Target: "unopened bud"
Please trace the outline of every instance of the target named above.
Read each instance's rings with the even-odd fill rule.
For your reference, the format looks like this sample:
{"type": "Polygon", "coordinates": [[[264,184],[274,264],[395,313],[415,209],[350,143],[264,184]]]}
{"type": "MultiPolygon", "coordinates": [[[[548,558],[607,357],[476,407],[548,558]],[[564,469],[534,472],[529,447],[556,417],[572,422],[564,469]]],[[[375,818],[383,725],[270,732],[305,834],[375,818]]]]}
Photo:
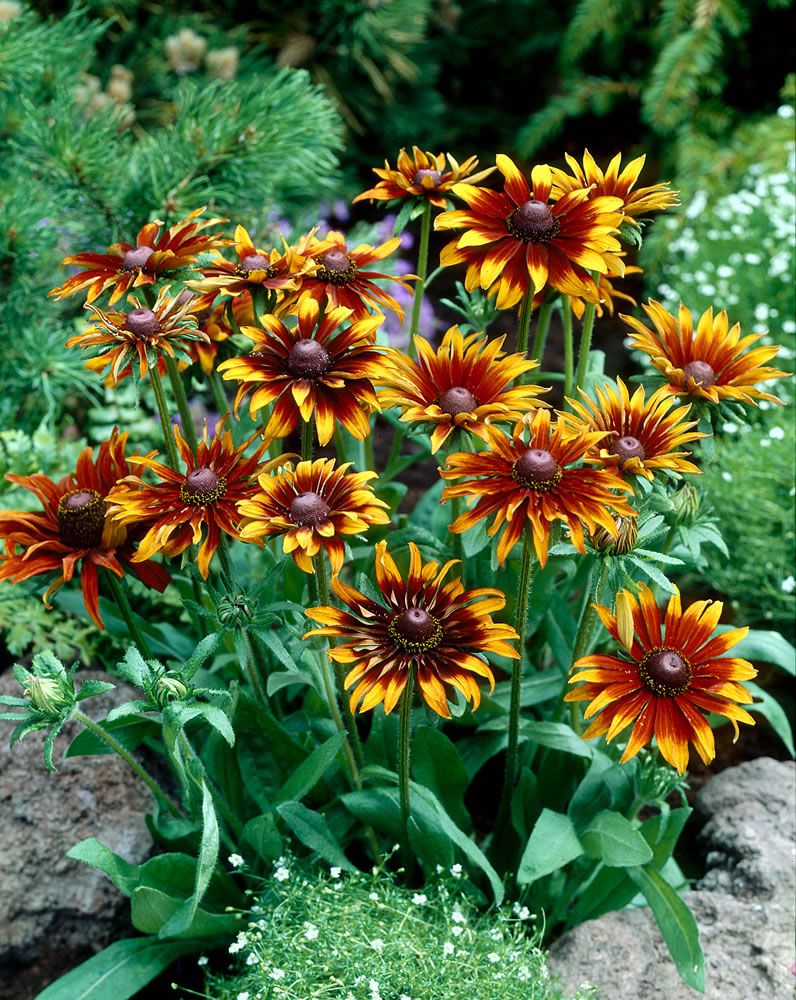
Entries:
{"type": "Polygon", "coordinates": [[[638,531],[636,518],[616,517],[615,522],[618,532],[615,538],[603,527],[597,528],[590,536],[591,545],[597,551],[605,554],[618,556],[627,554],[632,551],[636,544],[638,531]]]}
{"type": "Polygon", "coordinates": [[[188,697],[189,693],[189,688],[181,677],[175,674],[165,674],[156,682],[154,694],[156,702],[162,707],[172,701],[181,701],[188,697]]]}
{"type": "Polygon", "coordinates": [[[689,527],[698,520],[701,504],[701,500],[699,492],[693,484],[686,483],[670,498],[673,524],[689,527]]]}
{"type": "Polygon", "coordinates": [[[63,709],[71,706],[74,692],[69,690],[69,682],[55,677],[45,676],[44,677],[32,675],[27,681],[24,692],[36,709],[43,714],[54,717],[61,716],[63,709]]]}

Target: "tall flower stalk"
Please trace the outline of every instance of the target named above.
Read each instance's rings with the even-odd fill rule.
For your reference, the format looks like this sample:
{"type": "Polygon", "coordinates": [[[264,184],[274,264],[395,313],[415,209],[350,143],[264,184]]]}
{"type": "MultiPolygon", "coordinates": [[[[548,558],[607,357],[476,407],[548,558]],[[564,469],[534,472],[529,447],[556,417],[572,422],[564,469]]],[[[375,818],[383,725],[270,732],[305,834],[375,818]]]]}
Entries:
{"type": "Polygon", "coordinates": [[[410,358],[415,358],[416,348],[414,342],[414,337],[418,332],[428,270],[428,259],[431,223],[431,203],[427,202],[423,211],[418,252],[417,277],[414,288],[414,295],[409,336],[408,353],[410,358]]]}

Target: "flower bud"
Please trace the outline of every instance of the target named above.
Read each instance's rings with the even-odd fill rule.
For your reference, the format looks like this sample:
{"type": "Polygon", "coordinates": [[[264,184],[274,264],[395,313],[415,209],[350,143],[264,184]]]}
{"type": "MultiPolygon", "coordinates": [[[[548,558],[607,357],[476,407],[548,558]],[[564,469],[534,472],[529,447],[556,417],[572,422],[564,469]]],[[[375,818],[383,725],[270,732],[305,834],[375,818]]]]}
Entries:
{"type": "Polygon", "coordinates": [[[632,551],[636,544],[638,531],[636,518],[618,517],[614,519],[618,530],[617,536],[613,537],[605,528],[599,527],[590,536],[591,545],[597,552],[616,556],[625,555],[632,551]]]}
{"type": "Polygon", "coordinates": [[[70,708],[74,700],[74,689],[68,680],[50,676],[42,676],[30,675],[26,682],[24,693],[30,700],[34,708],[45,715],[53,717],[60,717],[64,709],[70,708]]]}
{"type": "Polygon", "coordinates": [[[673,523],[687,527],[696,523],[700,512],[701,500],[700,493],[693,484],[685,483],[670,497],[673,523]]]}
{"type": "Polygon", "coordinates": [[[190,693],[188,686],[179,674],[167,673],[160,677],[154,686],[154,698],[157,704],[162,707],[173,701],[180,701],[186,699],[190,693]]]}
{"type": "Polygon", "coordinates": [[[254,611],[248,601],[245,594],[240,594],[233,597],[227,596],[220,600],[218,606],[218,618],[223,625],[235,627],[254,617],[254,611]]]}

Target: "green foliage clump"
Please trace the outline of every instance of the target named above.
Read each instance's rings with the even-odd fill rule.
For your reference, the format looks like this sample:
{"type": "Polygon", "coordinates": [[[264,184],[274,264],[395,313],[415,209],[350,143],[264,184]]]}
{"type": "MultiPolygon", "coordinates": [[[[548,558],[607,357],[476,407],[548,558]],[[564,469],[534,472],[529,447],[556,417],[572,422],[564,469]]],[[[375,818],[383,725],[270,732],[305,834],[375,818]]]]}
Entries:
{"type": "MultiPolygon", "coordinates": [[[[331,874],[303,869],[290,860],[279,858],[257,904],[251,909],[251,922],[228,950],[243,960],[240,973],[234,978],[208,976],[208,995],[217,1000],[235,1000],[239,997],[308,1000],[321,996],[334,1000],[455,1000],[495,1000],[561,1000],[562,994],[550,977],[534,926],[536,916],[518,904],[485,913],[477,909],[459,864],[416,891],[398,886],[385,872],[376,869],[369,875],[332,869],[331,874]]],[[[594,996],[586,985],[579,990],[576,1000],[594,996]]]]}
{"type": "Polygon", "coordinates": [[[721,461],[705,465],[701,482],[707,503],[713,508],[722,535],[733,558],[727,559],[711,546],[703,549],[708,563],[700,572],[703,583],[729,597],[739,622],[753,626],[779,629],[792,636],[796,611],[796,585],[793,574],[796,563],[796,529],[793,518],[796,435],[793,412],[778,411],[763,428],[725,424],[720,447],[721,461]]]}

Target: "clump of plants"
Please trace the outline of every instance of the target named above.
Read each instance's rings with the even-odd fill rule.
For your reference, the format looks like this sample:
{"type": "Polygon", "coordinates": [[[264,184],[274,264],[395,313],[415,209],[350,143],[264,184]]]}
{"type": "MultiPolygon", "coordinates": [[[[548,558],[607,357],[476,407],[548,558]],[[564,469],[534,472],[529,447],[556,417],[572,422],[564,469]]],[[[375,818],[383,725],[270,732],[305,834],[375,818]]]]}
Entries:
{"type": "MultiPolygon", "coordinates": [[[[720,538],[702,519],[698,485],[704,461],[722,462],[713,429],[764,401],[776,405],[776,347],[759,345],[721,309],[669,311],[654,299],[622,320],[649,368],[635,387],[606,376],[591,341],[596,319],[620,306],[628,249],[640,241],[640,218],[671,208],[676,196],[667,183],[640,186],[644,157],[599,165],[590,154],[525,172],[503,153],[492,167],[416,148],[376,171],[377,182],[360,196],[395,208],[394,236],[373,245],[320,225],[276,244],[199,206],[167,222],[150,217],[107,245],[76,243],[64,260],[71,269],[49,296],[85,307],[66,344],[111,394],[129,384],[160,423],[159,454],[141,449],[128,427],[113,427],[97,448],[86,446],[63,478],[10,474],[34,498],[25,508],[0,511],[1,579],[39,584],[44,603],[72,609],[125,637],[125,654],[108,662],[109,681],[88,680],[45,649],[16,671],[20,693],[4,699],[14,741],[37,729],[45,732],[45,765],[56,767],[55,738],[69,719],[81,725],[68,754],[117,753],[153,794],[149,827],[161,852],[134,866],[92,838],[74,846],[69,855],[101,870],[129,897],[137,937],[120,940],[44,991],[47,1000],[101,987],[116,1000],[132,995],[180,955],[226,947],[240,933],[272,993],[302,965],[239,918],[254,891],[266,929],[295,904],[328,921],[310,898],[292,903],[268,886],[291,878],[287,855],[350,873],[354,908],[364,876],[394,843],[392,899],[438,898],[437,872],[467,870],[472,906],[496,908],[485,920],[499,933],[504,903],[539,914],[548,935],[641,897],[650,905],[685,982],[703,988],[704,965],[696,924],[678,890],[685,881],[671,855],[690,810],[681,791],[692,751],[707,765],[716,757],[711,721],[754,724],[750,711],[772,714],[771,699],[756,700],[747,626],[722,628],[722,602],[682,596],[671,578],[684,564],[671,547],[720,538]],[[436,344],[420,330],[424,295],[441,268],[457,268],[465,330],[453,325],[436,344]],[[388,346],[382,329],[386,313],[404,317],[397,290],[413,290],[407,349],[388,346]],[[561,312],[565,346],[563,372],[538,369],[554,309],[561,312]],[[414,273],[393,275],[385,264],[412,223],[419,230],[414,273]],[[118,676],[137,694],[97,720],[81,704],[107,691],[118,676]],[[409,470],[424,461],[435,469],[419,502],[402,512],[409,470]],[[163,783],[135,755],[142,742],[158,748],[173,780],[163,783]],[[517,315],[514,342],[478,327],[501,311],[517,315]],[[431,226],[451,236],[433,270],[429,251],[431,226]],[[196,387],[216,410],[201,421],[190,403],[196,387]],[[376,424],[392,429],[388,453],[373,448],[376,424]],[[553,380],[563,384],[565,402],[556,410],[546,399],[553,380]]],[[[546,939],[506,929],[506,969],[524,968],[508,956],[546,939]]],[[[386,983],[390,958],[384,935],[368,945],[386,983]]],[[[522,996],[550,991],[537,961],[522,996]]],[[[355,996],[381,991],[355,979],[340,984],[355,996]]],[[[420,962],[403,970],[421,985],[433,968],[420,962]]],[[[420,935],[439,933],[445,906],[420,935]]],[[[330,974],[353,973],[350,957],[330,974]]]]}

